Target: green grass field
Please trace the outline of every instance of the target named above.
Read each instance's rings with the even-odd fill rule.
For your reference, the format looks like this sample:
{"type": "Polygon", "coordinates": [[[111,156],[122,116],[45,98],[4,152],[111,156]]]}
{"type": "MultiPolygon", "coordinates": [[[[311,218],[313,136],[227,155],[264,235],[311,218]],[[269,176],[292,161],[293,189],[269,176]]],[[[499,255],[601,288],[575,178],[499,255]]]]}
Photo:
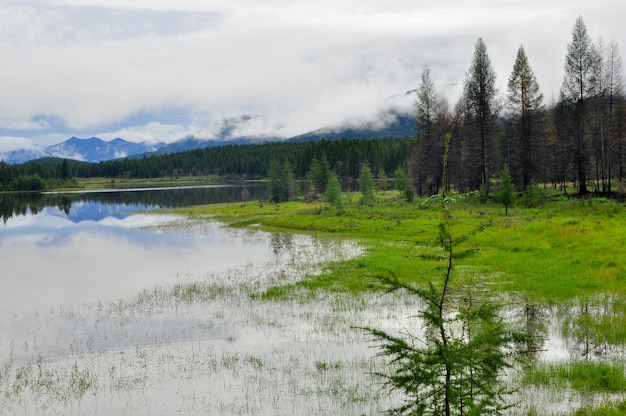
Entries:
{"type": "MultiPolygon", "coordinates": [[[[521,293],[532,300],[553,303],[608,293],[620,295],[626,294],[626,209],[622,203],[597,199],[558,198],[533,208],[514,207],[505,217],[503,207],[497,204],[478,204],[460,195],[451,206],[453,234],[460,237],[490,223],[484,231],[472,235],[464,246],[477,251],[475,255],[457,262],[457,266],[477,276],[496,290],[521,293]]],[[[372,277],[379,274],[392,274],[401,280],[418,281],[437,264],[417,258],[430,250],[428,246],[436,237],[441,214],[437,201],[418,201],[410,203],[394,198],[388,192],[375,206],[361,206],[357,202],[349,203],[340,211],[320,203],[290,202],[277,205],[255,203],[202,206],[180,211],[186,213],[209,214],[234,226],[258,225],[269,230],[287,230],[320,233],[358,239],[368,249],[365,256],[347,264],[335,265],[328,274],[304,283],[312,287],[331,287],[335,290],[365,291],[372,286],[372,277]]],[[[343,196],[356,202],[357,197],[343,196]]]]}

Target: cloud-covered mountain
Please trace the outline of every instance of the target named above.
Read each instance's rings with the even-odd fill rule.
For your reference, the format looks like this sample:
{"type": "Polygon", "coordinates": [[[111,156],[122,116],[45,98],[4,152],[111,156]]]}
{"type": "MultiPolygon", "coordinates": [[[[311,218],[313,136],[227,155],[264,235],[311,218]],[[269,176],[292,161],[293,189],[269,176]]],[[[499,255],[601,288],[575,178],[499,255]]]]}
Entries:
{"type": "Polygon", "coordinates": [[[414,108],[416,96],[416,90],[411,90],[401,94],[394,95],[385,101],[374,115],[364,118],[348,120],[338,125],[322,128],[293,137],[290,141],[316,141],[324,138],[331,140],[346,138],[357,138],[380,139],[394,137],[408,137],[413,135],[415,130],[415,121],[414,108]]]}
{"type": "Polygon", "coordinates": [[[39,158],[46,157],[53,157],[91,162],[96,162],[127,157],[132,155],[156,151],[164,143],[138,143],[130,142],[120,138],[109,141],[104,141],[100,138],[94,137],[87,139],[81,139],[76,137],[73,137],[63,142],[50,146],[16,150],[3,155],[4,162],[11,163],[20,163],[39,158]]]}
{"type": "Polygon", "coordinates": [[[304,141],[317,141],[323,139],[335,140],[344,138],[365,139],[381,139],[395,137],[405,137],[412,136],[415,128],[415,118],[408,114],[389,110],[379,116],[385,118],[372,121],[357,122],[344,124],[338,126],[323,128],[302,134],[289,139],[291,141],[303,142],[304,141]]]}
{"type": "MultiPolygon", "coordinates": [[[[170,143],[137,143],[118,138],[108,142],[96,137],[85,139],[73,137],[63,142],[50,146],[16,150],[0,156],[6,163],[20,163],[43,157],[51,157],[64,158],[89,162],[96,162],[147,154],[162,154],[215,146],[260,143],[285,139],[267,133],[276,130],[277,125],[263,115],[244,115],[237,117],[223,119],[214,123],[211,139],[189,136],[170,143]]],[[[352,119],[331,127],[324,127],[285,140],[293,141],[313,141],[322,139],[361,138],[375,138],[404,137],[413,135],[415,125],[413,111],[415,91],[408,92],[390,97],[370,116],[357,119],[352,119]]]]}
{"type": "Polygon", "coordinates": [[[259,143],[281,140],[278,136],[269,135],[263,132],[271,131],[270,121],[264,116],[260,115],[241,115],[243,116],[222,119],[216,122],[213,127],[213,137],[210,139],[201,138],[193,136],[189,136],[162,146],[154,153],[160,154],[165,153],[171,153],[199,148],[227,145],[233,145],[259,143]]]}

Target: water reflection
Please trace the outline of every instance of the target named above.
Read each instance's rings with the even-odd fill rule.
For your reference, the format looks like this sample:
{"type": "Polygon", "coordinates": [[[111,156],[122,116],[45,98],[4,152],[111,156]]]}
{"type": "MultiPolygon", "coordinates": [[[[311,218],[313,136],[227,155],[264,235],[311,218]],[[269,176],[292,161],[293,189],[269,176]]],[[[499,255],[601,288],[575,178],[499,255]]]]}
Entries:
{"type": "Polygon", "coordinates": [[[549,313],[549,308],[541,304],[525,299],[520,305],[520,310],[516,311],[520,321],[522,330],[526,337],[526,352],[531,359],[535,359],[539,357],[544,348],[545,343],[549,336],[549,332],[547,324],[549,313]]]}
{"type": "Polygon", "coordinates": [[[625,357],[624,349],[626,337],[626,320],[624,299],[617,296],[600,296],[592,299],[580,299],[574,305],[558,307],[558,314],[560,318],[562,335],[567,339],[567,347],[573,356],[585,360],[594,360],[619,357],[625,357]]]}
{"type": "MultiPolygon", "coordinates": [[[[415,317],[416,306],[411,299],[382,297],[376,294],[345,298],[338,294],[316,294],[296,302],[268,301],[250,295],[273,285],[287,284],[315,273],[324,262],[356,256],[360,251],[346,242],[329,242],[303,236],[228,229],[217,223],[191,220],[180,216],[129,213],[135,205],[70,199],[68,204],[60,195],[59,205],[45,206],[8,219],[6,227],[0,227],[0,260],[3,286],[0,295],[0,367],[14,369],[7,381],[16,379],[26,367],[32,386],[60,386],[74,368],[91,373],[97,382],[87,395],[54,401],[49,391],[15,392],[16,383],[0,383],[0,408],[25,409],[22,414],[121,414],[136,406],[131,413],[172,414],[186,405],[197,406],[191,414],[202,413],[207,401],[219,398],[220,403],[210,403],[217,410],[222,400],[238,406],[251,400],[273,398],[285,400],[279,409],[272,407],[275,400],[262,401],[245,414],[293,414],[293,403],[309,405],[308,415],[337,401],[330,414],[345,414],[346,403],[359,408],[349,414],[379,414],[382,399],[362,376],[373,372],[370,344],[352,326],[364,324],[399,331],[407,327],[406,317],[415,317]],[[357,391],[359,400],[345,400],[357,391]],[[338,395],[330,385],[344,388],[338,395]],[[118,390],[116,386],[128,386],[128,390],[118,390]]],[[[580,359],[609,359],[623,355],[624,323],[625,300],[609,297],[556,306],[539,304],[525,299],[514,299],[506,317],[516,321],[532,337],[526,348],[539,360],[558,362],[580,359]]],[[[571,408],[575,393],[532,392],[530,404],[542,401],[560,413],[571,408]]]]}
{"type": "Polygon", "coordinates": [[[267,187],[260,184],[252,185],[215,185],[196,187],[159,188],[114,190],[91,192],[58,193],[0,194],[0,216],[6,226],[13,217],[20,216],[36,215],[43,211],[50,215],[55,215],[66,217],[75,222],[86,220],[97,221],[110,216],[122,218],[132,211],[180,207],[194,205],[255,200],[262,199],[267,196],[267,187]]]}
{"type": "MultiPolygon", "coordinates": [[[[151,190],[76,194],[13,194],[0,196],[4,226],[0,226],[0,259],[3,288],[0,292],[0,316],[55,305],[86,301],[105,301],[132,294],[147,287],[170,283],[186,275],[203,275],[209,271],[219,271],[251,261],[265,260],[268,254],[270,234],[240,230],[224,230],[221,224],[192,221],[182,217],[170,215],[133,214],[134,211],[226,200],[240,197],[243,187],[222,186],[190,189],[151,190]]],[[[263,192],[264,187],[250,187],[247,192],[257,194],[263,192]]]]}
{"type": "Polygon", "coordinates": [[[517,300],[509,298],[509,307],[507,311],[507,319],[515,324],[529,338],[525,348],[531,358],[551,363],[565,363],[577,361],[600,361],[626,358],[626,300],[620,295],[599,295],[594,297],[578,299],[558,304],[544,304],[531,301],[525,298],[517,300]]]}
{"type": "Polygon", "coordinates": [[[140,214],[121,218],[107,217],[99,222],[76,222],[41,212],[35,216],[24,217],[20,226],[3,229],[0,235],[0,261],[3,277],[3,289],[0,293],[1,314],[55,305],[85,301],[106,301],[137,292],[147,287],[174,282],[186,275],[204,275],[210,270],[224,270],[249,261],[260,261],[268,255],[268,235],[256,232],[254,239],[245,237],[245,231],[226,232],[216,223],[200,224],[188,223],[181,217],[140,214]]]}

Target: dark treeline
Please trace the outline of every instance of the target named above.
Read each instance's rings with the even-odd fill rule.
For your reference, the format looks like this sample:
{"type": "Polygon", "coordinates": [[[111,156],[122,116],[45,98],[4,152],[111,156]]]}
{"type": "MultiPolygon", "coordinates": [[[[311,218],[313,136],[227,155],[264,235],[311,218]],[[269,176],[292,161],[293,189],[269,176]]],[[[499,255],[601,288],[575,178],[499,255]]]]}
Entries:
{"type": "Polygon", "coordinates": [[[45,160],[35,161],[17,165],[10,165],[0,160],[0,191],[38,191],[62,186],[69,187],[75,186],[76,182],[73,177],[71,166],[74,162],[68,162],[67,160],[59,161],[55,159],[49,159],[45,160]]]}
{"type": "Polygon", "coordinates": [[[305,179],[314,160],[326,160],[333,171],[342,177],[358,177],[362,163],[368,163],[374,172],[392,173],[400,166],[404,166],[410,153],[412,138],[390,138],[381,140],[374,139],[368,140],[347,139],[337,140],[324,140],[313,142],[277,142],[249,145],[232,145],[197,149],[176,153],[102,162],[98,163],[35,161],[13,166],[0,162],[0,186],[2,190],[32,190],[45,188],[27,187],[18,187],[26,178],[39,178],[37,185],[41,186],[52,181],[64,179],[62,172],[66,171],[69,178],[78,177],[82,178],[99,177],[122,178],[151,178],[212,175],[233,179],[263,179],[268,177],[270,166],[273,161],[283,164],[288,162],[294,179],[305,179]]]}
{"type": "Polygon", "coordinates": [[[282,163],[286,162],[290,164],[293,176],[297,179],[305,178],[310,168],[312,160],[325,158],[339,175],[345,177],[357,177],[361,164],[367,162],[377,171],[391,172],[406,161],[406,156],[410,151],[411,139],[394,139],[381,140],[360,140],[348,139],[298,143],[286,142],[275,142],[253,145],[231,145],[191,150],[172,154],[91,164],[81,164],[72,168],[76,177],[113,177],[146,178],[211,175],[229,178],[259,179],[268,177],[271,161],[282,163]]]}

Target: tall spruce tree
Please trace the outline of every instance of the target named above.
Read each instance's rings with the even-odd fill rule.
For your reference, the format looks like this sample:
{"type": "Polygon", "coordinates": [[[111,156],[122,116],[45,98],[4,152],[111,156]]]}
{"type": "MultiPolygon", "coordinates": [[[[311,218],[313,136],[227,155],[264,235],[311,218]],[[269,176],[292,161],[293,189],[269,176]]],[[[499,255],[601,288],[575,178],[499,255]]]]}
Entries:
{"type": "Polygon", "coordinates": [[[592,48],[594,64],[595,91],[592,103],[592,116],[590,122],[592,154],[592,158],[595,175],[595,191],[598,192],[600,187],[604,193],[607,191],[607,144],[606,125],[608,118],[608,89],[605,83],[606,77],[605,68],[605,58],[606,46],[603,38],[601,36],[592,48]]]}
{"type": "Polygon", "coordinates": [[[314,192],[317,194],[325,192],[327,187],[330,173],[330,167],[326,156],[323,156],[319,162],[315,157],[311,162],[310,169],[308,174],[314,188],[314,192]]]}
{"type": "Polygon", "coordinates": [[[615,166],[620,166],[619,162],[621,159],[620,150],[624,135],[623,120],[620,120],[620,107],[623,107],[624,99],[624,89],[623,68],[621,56],[618,45],[614,37],[609,43],[605,50],[603,57],[604,77],[603,83],[605,87],[605,93],[606,99],[604,103],[604,109],[606,116],[606,128],[603,128],[603,133],[606,139],[606,150],[604,153],[604,162],[606,169],[606,187],[605,192],[611,192],[612,186],[612,178],[619,175],[619,171],[616,172],[615,166]]]}
{"type": "Polygon", "coordinates": [[[273,159],[270,164],[268,173],[269,181],[269,200],[276,203],[287,201],[293,196],[293,179],[290,165],[286,160],[282,165],[275,159],[273,159]]]}
{"type": "Polygon", "coordinates": [[[538,145],[537,138],[541,124],[540,118],[543,113],[543,96],[534,73],[529,64],[524,48],[520,46],[512,72],[508,82],[507,106],[509,118],[513,128],[513,141],[511,145],[511,158],[508,162],[514,174],[519,171],[523,190],[529,186],[533,177],[534,165],[533,155],[538,145]]]}
{"type": "Polygon", "coordinates": [[[595,52],[585,24],[581,16],[576,21],[572,33],[572,42],[567,45],[567,53],[565,61],[565,74],[562,89],[563,95],[571,111],[571,121],[573,133],[576,169],[580,195],[588,193],[587,185],[588,167],[589,160],[588,129],[590,105],[591,98],[596,94],[595,52]]]}
{"type": "Polygon", "coordinates": [[[498,110],[495,84],[496,80],[496,75],[487,52],[487,47],[482,39],[478,39],[469,71],[464,82],[464,95],[468,112],[469,131],[471,135],[468,139],[472,141],[471,145],[467,146],[468,151],[472,153],[465,158],[469,161],[480,161],[477,165],[468,164],[469,170],[467,174],[474,178],[474,188],[483,187],[489,194],[490,160],[490,153],[492,152],[494,128],[498,110]]]}
{"type": "Polygon", "coordinates": [[[426,193],[430,195],[437,194],[441,185],[442,162],[444,147],[443,133],[447,119],[447,106],[439,98],[430,74],[430,69],[427,65],[423,70],[420,84],[417,91],[416,110],[416,136],[412,152],[411,164],[414,184],[420,197],[426,193]]]}
{"type": "Polygon", "coordinates": [[[613,38],[608,45],[606,56],[606,83],[608,90],[608,96],[609,100],[608,105],[609,118],[608,125],[608,168],[609,176],[608,182],[609,191],[611,188],[611,178],[616,177],[620,183],[624,176],[624,164],[626,140],[626,134],[625,130],[626,122],[626,100],[624,88],[624,72],[622,60],[617,41],[613,38]]]}
{"type": "Polygon", "coordinates": [[[325,194],[325,198],[327,203],[332,206],[338,209],[341,209],[342,203],[341,195],[342,193],[341,185],[337,176],[334,172],[330,171],[327,187],[325,194]]]}

